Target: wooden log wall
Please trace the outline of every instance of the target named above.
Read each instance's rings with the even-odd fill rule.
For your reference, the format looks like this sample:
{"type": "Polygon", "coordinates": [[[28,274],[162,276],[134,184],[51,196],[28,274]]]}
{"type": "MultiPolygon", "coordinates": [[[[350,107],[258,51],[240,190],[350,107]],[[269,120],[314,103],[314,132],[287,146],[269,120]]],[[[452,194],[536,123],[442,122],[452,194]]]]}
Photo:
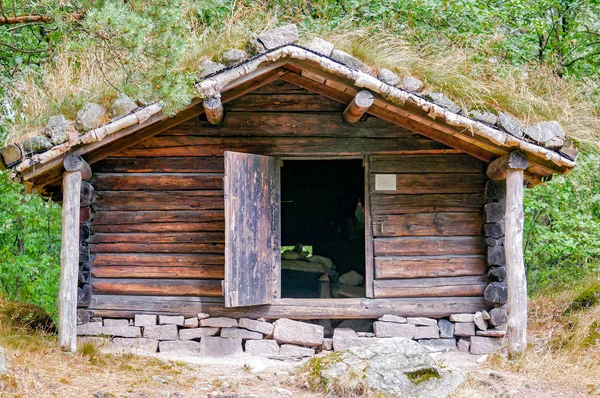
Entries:
{"type": "MultiPolygon", "coordinates": [[[[121,312],[130,303],[134,312],[138,297],[153,297],[143,311],[165,312],[159,307],[160,297],[176,296],[183,300],[194,300],[198,297],[214,300],[222,297],[221,282],[224,276],[224,242],[223,153],[227,150],[258,154],[302,157],[371,155],[371,177],[378,173],[397,173],[398,189],[392,192],[371,192],[375,259],[375,298],[461,296],[479,309],[482,305],[482,276],[485,270],[482,214],[485,179],[482,162],[449,148],[444,145],[373,117],[350,125],[342,120],[344,105],[282,81],[278,81],[226,104],[223,121],[215,126],[202,119],[186,122],[94,164],[94,201],[89,212],[82,208],[82,218],[91,218],[90,238],[88,242],[92,304],[89,311],[112,311],[101,297],[119,297],[121,312]],[[437,285],[423,290],[423,283],[434,279],[437,285]]],[[[439,304],[438,312],[442,313],[449,308],[447,304],[439,304]]]]}

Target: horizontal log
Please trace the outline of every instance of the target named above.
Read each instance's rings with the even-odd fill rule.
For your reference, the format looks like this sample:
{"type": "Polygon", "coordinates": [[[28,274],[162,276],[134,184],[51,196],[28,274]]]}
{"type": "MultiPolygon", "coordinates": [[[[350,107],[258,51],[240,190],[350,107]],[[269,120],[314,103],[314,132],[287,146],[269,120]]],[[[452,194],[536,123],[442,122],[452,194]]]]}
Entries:
{"type": "Polygon", "coordinates": [[[224,265],[224,255],[210,254],[178,254],[174,255],[170,254],[146,253],[142,254],[128,253],[99,253],[94,255],[92,266],[111,265],[134,266],[134,267],[149,266],[176,267],[211,265],[224,265]]]}
{"type": "Polygon", "coordinates": [[[216,124],[220,123],[223,119],[224,115],[224,108],[220,96],[216,97],[205,98],[203,101],[203,106],[205,115],[210,124],[216,124]]]}
{"type": "Polygon", "coordinates": [[[95,233],[90,240],[91,243],[145,243],[145,244],[160,243],[224,243],[225,239],[224,231],[220,232],[208,232],[186,233],[95,233]]]}
{"type": "Polygon", "coordinates": [[[395,174],[396,178],[396,190],[376,190],[375,175],[373,172],[370,176],[370,189],[371,193],[380,194],[408,194],[449,193],[483,193],[485,189],[485,184],[487,180],[486,176],[482,174],[453,174],[443,173],[422,175],[424,174],[395,174]]]}
{"type": "Polygon", "coordinates": [[[111,157],[103,160],[95,164],[94,169],[96,173],[116,173],[133,172],[144,173],[159,172],[196,173],[219,173],[224,171],[224,161],[223,157],[169,157],[147,158],[115,158],[111,157]]]}
{"type": "Polygon", "coordinates": [[[346,299],[284,299],[274,300],[274,304],[250,307],[226,308],[222,299],[207,297],[177,297],[94,295],[90,309],[92,316],[117,317],[131,317],[139,313],[159,314],[196,315],[201,312],[216,316],[242,317],[257,318],[264,317],[270,319],[284,318],[299,319],[342,319],[377,318],[387,314],[395,314],[403,316],[445,317],[457,313],[473,313],[486,308],[481,297],[424,298],[396,299],[370,299],[366,298],[346,299]]]}
{"type": "Polygon", "coordinates": [[[204,266],[184,267],[155,267],[141,266],[137,267],[125,266],[97,266],[93,268],[91,272],[93,277],[98,278],[144,278],[175,279],[224,279],[224,267],[216,265],[202,265],[204,266]]]}
{"type": "Polygon", "coordinates": [[[373,237],[379,237],[414,236],[434,236],[438,235],[449,236],[472,236],[481,234],[483,225],[483,216],[479,213],[472,212],[470,213],[426,213],[408,214],[388,215],[376,214],[372,216],[373,230],[373,237]]]}
{"type": "Polygon", "coordinates": [[[91,244],[90,249],[92,253],[194,253],[217,254],[224,254],[224,244],[212,243],[203,244],[197,243],[101,243],[99,244],[91,244]]]}
{"type": "Polygon", "coordinates": [[[147,210],[160,210],[164,211],[173,210],[224,210],[224,199],[222,191],[173,191],[151,192],[123,191],[125,192],[113,191],[96,192],[96,200],[94,204],[94,210],[142,211],[147,210]]]}
{"type": "Polygon", "coordinates": [[[194,223],[175,222],[167,223],[152,223],[130,224],[118,224],[96,225],[93,228],[95,233],[125,233],[146,232],[150,233],[167,232],[195,232],[218,231],[224,231],[224,221],[214,221],[216,222],[194,223]]]}
{"type": "Polygon", "coordinates": [[[198,279],[194,280],[168,279],[126,279],[104,278],[92,278],[91,283],[93,294],[151,295],[180,296],[198,296],[217,297],[222,296],[221,285],[221,280],[216,280],[198,279]]]}
{"type": "MultiPolygon", "coordinates": [[[[241,112],[229,113],[220,124],[213,126],[207,122],[197,121],[190,121],[182,124],[158,136],[177,136],[175,135],[214,137],[324,137],[388,138],[418,137],[408,130],[377,118],[368,118],[359,124],[349,125],[342,123],[341,110],[333,113],[291,113],[287,114],[262,112],[258,113],[247,113],[241,112]]],[[[345,106],[341,105],[342,111],[345,106]]]]}
{"type": "Polygon", "coordinates": [[[374,290],[375,298],[391,298],[414,297],[477,297],[482,295],[487,285],[486,277],[468,276],[460,277],[434,278],[408,279],[374,280],[374,290]]]}
{"type": "Polygon", "coordinates": [[[97,211],[94,215],[93,225],[97,228],[98,225],[131,224],[135,224],[158,223],[162,224],[169,223],[201,223],[224,222],[224,212],[220,210],[196,211],[176,211],[97,211]]]}
{"type": "Polygon", "coordinates": [[[92,171],[89,164],[80,156],[69,154],[63,159],[63,165],[64,169],[68,172],[80,172],[83,181],[87,181],[91,179],[92,175],[92,171]]]}
{"type": "Polygon", "coordinates": [[[222,156],[225,151],[232,151],[265,155],[281,155],[292,156],[296,155],[325,156],[356,156],[377,153],[417,153],[421,151],[440,150],[449,149],[444,145],[429,139],[413,137],[407,138],[384,139],[370,138],[348,138],[341,140],[337,138],[308,137],[296,138],[284,137],[236,138],[232,137],[224,138],[213,138],[182,136],[157,136],[145,140],[136,146],[124,150],[114,155],[123,157],[148,156],[222,156]]]}
{"type": "Polygon", "coordinates": [[[92,217],[92,211],[90,207],[84,207],[80,208],[80,223],[86,223],[90,221],[92,217]]]}
{"type": "Polygon", "coordinates": [[[519,151],[514,151],[506,155],[498,158],[494,160],[488,165],[486,173],[489,178],[493,180],[505,180],[507,177],[508,170],[512,169],[525,170],[528,166],[528,162],[526,157],[519,151]]]}
{"type": "Polygon", "coordinates": [[[420,256],[388,257],[375,257],[375,278],[380,279],[407,278],[448,277],[463,276],[471,276],[484,275],[486,268],[486,262],[483,256],[471,255],[473,256],[420,256]]]}
{"type": "Polygon", "coordinates": [[[385,155],[371,155],[371,173],[414,173],[418,174],[439,173],[466,173],[485,174],[485,162],[466,154],[451,154],[429,155],[405,155],[401,156],[385,155]]]}
{"type": "Polygon", "coordinates": [[[483,193],[475,193],[471,194],[437,194],[415,195],[371,195],[371,208],[373,214],[407,214],[418,213],[441,212],[481,212],[485,201],[483,193]]]}
{"type": "Polygon", "coordinates": [[[345,121],[352,124],[358,122],[361,118],[368,110],[373,104],[374,100],[373,94],[367,90],[361,90],[356,94],[352,100],[344,110],[343,115],[345,121]]]}
{"type": "Polygon", "coordinates": [[[448,255],[481,255],[485,253],[485,244],[483,236],[466,236],[464,237],[407,237],[385,238],[378,238],[374,239],[374,250],[375,256],[413,256],[448,255]]]}
{"type": "Polygon", "coordinates": [[[145,191],[182,190],[218,190],[223,188],[223,174],[219,173],[113,173],[98,173],[95,177],[95,186],[97,190],[102,191],[116,190],[120,191],[129,190],[145,191]]]}
{"type": "Polygon", "coordinates": [[[286,93],[274,94],[250,93],[234,100],[225,105],[225,109],[230,117],[232,112],[340,112],[344,109],[343,105],[326,97],[308,92],[304,93],[286,93]]]}
{"type": "Polygon", "coordinates": [[[249,95],[254,94],[264,94],[268,93],[287,94],[298,94],[313,93],[302,87],[292,84],[280,79],[278,79],[251,92],[249,95]]]}

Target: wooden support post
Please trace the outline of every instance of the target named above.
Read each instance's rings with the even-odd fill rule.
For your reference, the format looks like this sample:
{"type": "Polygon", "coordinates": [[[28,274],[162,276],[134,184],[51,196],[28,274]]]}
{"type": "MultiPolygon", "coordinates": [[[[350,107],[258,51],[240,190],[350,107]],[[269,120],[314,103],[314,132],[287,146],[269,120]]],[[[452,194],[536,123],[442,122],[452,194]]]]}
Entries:
{"type": "Polygon", "coordinates": [[[218,124],[223,120],[224,114],[224,109],[220,98],[216,97],[204,98],[203,105],[208,122],[214,125],[218,124]]]}
{"type": "Polygon", "coordinates": [[[524,177],[524,171],[527,166],[527,159],[519,152],[513,152],[508,155],[491,162],[487,170],[487,175],[493,179],[506,179],[506,203],[505,226],[505,251],[507,270],[508,304],[508,347],[509,357],[515,357],[521,354],[526,349],[527,305],[527,287],[523,255],[523,237],[524,215],[523,209],[524,177]]]}
{"type": "Polygon", "coordinates": [[[349,123],[355,123],[360,120],[362,116],[366,113],[373,103],[374,99],[372,93],[366,90],[361,90],[363,91],[358,92],[354,98],[343,112],[343,116],[345,120],[349,123]]]}

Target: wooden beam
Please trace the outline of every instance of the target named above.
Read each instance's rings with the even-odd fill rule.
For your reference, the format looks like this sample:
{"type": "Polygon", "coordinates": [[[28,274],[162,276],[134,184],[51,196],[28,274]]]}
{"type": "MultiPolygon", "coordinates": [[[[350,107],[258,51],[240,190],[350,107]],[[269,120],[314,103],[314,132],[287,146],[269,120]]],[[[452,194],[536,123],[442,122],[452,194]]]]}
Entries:
{"type": "Polygon", "coordinates": [[[372,106],[374,101],[373,94],[367,90],[359,91],[344,111],[343,114],[344,119],[349,123],[354,123],[358,122],[361,118],[368,110],[372,106]]]}
{"type": "Polygon", "coordinates": [[[509,167],[506,172],[506,188],[505,241],[505,250],[507,269],[508,307],[508,351],[510,357],[518,356],[525,350],[527,342],[526,338],[527,316],[527,286],[523,255],[523,232],[524,220],[523,205],[524,163],[521,159],[517,161],[508,163],[509,167]]]}
{"type": "Polygon", "coordinates": [[[92,171],[89,164],[80,156],[70,154],[66,156],[63,162],[63,166],[66,172],[79,172],[83,181],[89,181],[92,176],[92,171]]]}
{"type": "Polygon", "coordinates": [[[76,351],[76,330],[78,293],[79,243],[80,197],[82,178],[82,170],[87,173],[86,163],[72,160],[68,164],[66,161],[64,167],[76,170],[64,172],[63,181],[62,229],[61,264],[59,299],[59,323],[58,328],[60,345],[64,350],[72,352],[76,351]]]}
{"type": "Polygon", "coordinates": [[[210,97],[203,100],[203,105],[208,122],[214,125],[218,124],[223,120],[224,114],[224,110],[223,105],[219,97],[210,97]]]}
{"type": "Polygon", "coordinates": [[[489,178],[493,180],[505,180],[507,177],[508,170],[513,169],[525,170],[528,166],[528,162],[525,156],[521,152],[517,151],[513,151],[507,155],[496,159],[489,164],[486,173],[489,178]]]}

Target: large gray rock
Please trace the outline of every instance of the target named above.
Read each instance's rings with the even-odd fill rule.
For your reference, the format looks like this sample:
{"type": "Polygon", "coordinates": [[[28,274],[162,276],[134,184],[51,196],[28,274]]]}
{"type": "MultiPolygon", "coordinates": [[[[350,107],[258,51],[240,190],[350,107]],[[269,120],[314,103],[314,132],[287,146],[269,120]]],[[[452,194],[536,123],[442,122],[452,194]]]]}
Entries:
{"type": "Polygon", "coordinates": [[[219,328],[205,327],[199,328],[181,329],[179,332],[179,340],[188,340],[199,339],[206,336],[213,336],[218,335],[220,330],[219,328]]]}
{"type": "Polygon", "coordinates": [[[272,340],[248,340],[245,344],[245,352],[249,354],[269,357],[272,356],[279,356],[279,346],[276,341],[272,340]]]}
{"type": "Polygon", "coordinates": [[[300,346],[289,344],[283,344],[280,348],[279,352],[279,356],[293,358],[310,357],[315,354],[315,349],[311,348],[300,346]]]}
{"type": "Polygon", "coordinates": [[[485,337],[479,336],[471,336],[470,341],[470,353],[477,355],[488,354],[496,351],[501,348],[504,344],[504,339],[500,338],[485,337]]]}
{"type": "Polygon", "coordinates": [[[317,347],[322,345],[324,337],[324,327],[319,325],[310,324],[302,322],[282,318],[273,323],[274,327],[273,338],[280,344],[286,343],[312,347],[317,347]]]}
{"type": "Polygon", "coordinates": [[[27,154],[40,153],[46,152],[48,150],[53,147],[53,143],[45,136],[37,136],[29,139],[23,142],[23,149],[27,154]]]}
{"type": "Polygon", "coordinates": [[[76,117],[75,124],[75,128],[81,132],[86,132],[102,125],[105,121],[105,112],[104,108],[100,105],[96,103],[86,103],[79,111],[76,117]]]}
{"type": "Polygon", "coordinates": [[[560,148],[564,145],[566,136],[560,124],[556,121],[543,121],[545,122],[540,122],[528,127],[525,132],[526,135],[538,143],[548,148],[560,148]]]}
{"type": "Polygon", "coordinates": [[[145,326],[143,332],[144,338],[154,339],[162,341],[165,340],[178,340],[178,329],[176,325],[156,325],[154,326],[145,326]]]}
{"type": "Polygon", "coordinates": [[[216,317],[214,318],[208,318],[200,320],[200,326],[205,327],[217,327],[221,328],[226,327],[237,327],[239,322],[235,319],[226,317],[216,317]]]}
{"type": "Polygon", "coordinates": [[[355,271],[351,271],[342,275],[338,278],[339,283],[352,286],[356,286],[361,284],[364,283],[364,277],[359,274],[355,271]]]}
{"type": "Polygon", "coordinates": [[[244,51],[237,49],[231,49],[222,54],[221,58],[222,62],[226,65],[229,65],[237,63],[247,59],[247,55],[244,51]]]}
{"type": "Polygon", "coordinates": [[[4,349],[0,347],[0,375],[3,375],[8,373],[9,369],[9,365],[5,357],[6,355],[6,353],[4,349]]]}
{"type": "Polygon", "coordinates": [[[311,41],[311,42],[308,47],[311,50],[320,54],[324,55],[328,57],[330,56],[334,48],[333,44],[323,39],[316,37],[311,41]]]}
{"type": "Polygon", "coordinates": [[[64,115],[58,115],[50,117],[45,127],[44,133],[50,140],[54,145],[58,145],[63,143],[69,140],[71,134],[76,133],[74,128],[71,122],[64,117],[64,115]]]}
{"type": "Polygon", "coordinates": [[[273,324],[266,322],[254,320],[246,318],[240,318],[239,321],[239,326],[252,331],[259,332],[267,336],[271,335],[273,332],[273,324]]]}
{"type": "Polygon", "coordinates": [[[441,338],[450,338],[454,337],[454,324],[451,322],[443,318],[438,320],[438,326],[441,338]]]}
{"type": "Polygon", "coordinates": [[[139,107],[138,106],[137,103],[126,94],[122,93],[113,103],[110,110],[110,116],[114,119],[122,117],[129,114],[139,107]]]}
{"type": "Polygon", "coordinates": [[[134,320],[134,325],[137,326],[153,326],[157,324],[157,317],[156,315],[136,314],[134,320]]]}
{"type": "Polygon", "coordinates": [[[412,339],[415,333],[416,326],[413,324],[402,324],[390,322],[384,322],[378,321],[373,323],[373,327],[375,335],[380,338],[397,337],[401,337],[405,338],[412,339]]]}
{"type": "Polygon", "coordinates": [[[336,49],[334,49],[331,54],[331,58],[343,64],[349,68],[355,70],[361,71],[367,73],[372,73],[372,69],[367,65],[363,62],[349,54],[343,51],[336,49]]]}
{"type": "Polygon", "coordinates": [[[457,350],[456,340],[453,338],[441,338],[439,339],[424,339],[418,340],[419,344],[425,347],[428,351],[433,352],[451,352],[457,350]]]}
{"type": "Polygon", "coordinates": [[[414,77],[408,76],[407,76],[403,78],[401,87],[405,90],[415,93],[417,93],[421,92],[424,86],[424,84],[421,80],[414,77]]]}
{"type": "Polygon", "coordinates": [[[143,354],[158,352],[158,340],[141,338],[115,338],[109,343],[105,344],[102,349],[103,352],[112,353],[120,353],[143,354]]]}
{"type": "Polygon", "coordinates": [[[172,325],[183,326],[185,320],[183,316],[176,316],[160,315],[158,319],[158,323],[161,325],[172,325]]]}
{"type": "Polygon", "coordinates": [[[325,384],[334,383],[339,386],[349,395],[360,392],[357,390],[364,386],[373,392],[380,395],[406,397],[445,397],[455,391],[465,380],[464,375],[457,370],[438,367],[426,348],[411,340],[402,338],[392,338],[378,341],[367,347],[357,347],[351,348],[341,354],[330,354],[319,361],[320,368],[315,370],[325,384]]]}
{"type": "Polygon", "coordinates": [[[498,121],[498,116],[495,114],[489,111],[482,111],[475,109],[469,111],[469,116],[474,119],[488,124],[493,126],[494,124],[495,126],[498,121]]]}
{"type": "Polygon", "coordinates": [[[200,73],[198,74],[198,78],[201,79],[205,77],[221,70],[226,67],[225,66],[225,65],[211,61],[207,61],[202,65],[200,73]]]}
{"type": "Polygon", "coordinates": [[[395,73],[390,70],[386,68],[381,68],[379,71],[377,76],[379,80],[383,81],[383,82],[393,86],[398,86],[396,85],[400,84],[400,79],[395,73]]]}
{"type": "Polygon", "coordinates": [[[290,24],[275,29],[264,32],[258,35],[258,41],[268,50],[276,48],[284,45],[293,43],[298,41],[298,30],[296,24],[290,24]]]}
{"type": "Polygon", "coordinates": [[[224,338],[239,338],[243,340],[259,340],[263,338],[263,336],[261,333],[239,328],[222,328],[221,331],[220,336],[224,338]]]}
{"type": "Polygon", "coordinates": [[[159,344],[159,352],[164,353],[172,354],[191,355],[201,355],[201,344],[195,341],[160,341],[159,344]]]}
{"type": "Polygon", "coordinates": [[[507,132],[519,138],[523,137],[524,131],[524,127],[522,123],[517,119],[513,116],[504,112],[499,112],[497,125],[507,132]]]}
{"type": "Polygon", "coordinates": [[[201,338],[200,347],[202,355],[212,357],[222,357],[243,354],[242,343],[242,339],[236,338],[232,338],[212,337],[209,336],[201,338]]]}
{"type": "Polygon", "coordinates": [[[454,113],[460,113],[462,110],[462,108],[456,104],[443,94],[444,93],[435,92],[430,92],[425,95],[425,97],[435,104],[440,106],[454,113]]]}

